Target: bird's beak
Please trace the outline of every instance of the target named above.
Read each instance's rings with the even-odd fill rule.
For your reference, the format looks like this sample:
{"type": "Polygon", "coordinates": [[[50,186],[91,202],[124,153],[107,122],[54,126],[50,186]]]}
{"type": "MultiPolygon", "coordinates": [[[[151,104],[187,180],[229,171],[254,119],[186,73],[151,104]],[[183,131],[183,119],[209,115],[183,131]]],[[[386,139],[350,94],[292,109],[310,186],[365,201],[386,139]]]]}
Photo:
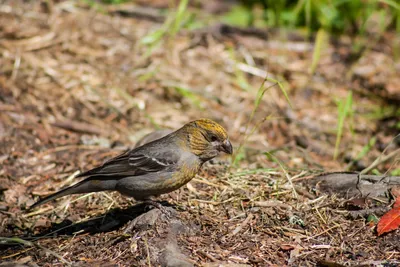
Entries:
{"type": "Polygon", "coordinates": [[[225,140],[222,144],[221,146],[221,150],[226,153],[228,154],[232,154],[233,150],[233,148],[231,142],[229,140],[225,140]]]}

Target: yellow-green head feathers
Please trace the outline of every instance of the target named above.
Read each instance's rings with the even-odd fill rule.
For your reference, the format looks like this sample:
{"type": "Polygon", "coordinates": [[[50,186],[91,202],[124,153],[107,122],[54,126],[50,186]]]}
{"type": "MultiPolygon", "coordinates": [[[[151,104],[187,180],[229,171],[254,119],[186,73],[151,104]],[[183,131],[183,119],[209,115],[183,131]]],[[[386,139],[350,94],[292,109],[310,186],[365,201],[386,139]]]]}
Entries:
{"type": "Polygon", "coordinates": [[[198,128],[203,131],[205,131],[212,135],[215,135],[218,139],[223,140],[227,139],[228,137],[228,135],[225,129],[220,125],[214,121],[209,119],[201,119],[191,122],[198,128]]]}
{"type": "Polygon", "coordinates": [[[226,130],[220,125],[214,121],[209,119],[198,119],[187,124],[182,128],[187,134],[188,139],[187,139],[190,150],[201,158],[207,160],[216,156],[219,151],[231,153],[232,148],[226,130]]]}

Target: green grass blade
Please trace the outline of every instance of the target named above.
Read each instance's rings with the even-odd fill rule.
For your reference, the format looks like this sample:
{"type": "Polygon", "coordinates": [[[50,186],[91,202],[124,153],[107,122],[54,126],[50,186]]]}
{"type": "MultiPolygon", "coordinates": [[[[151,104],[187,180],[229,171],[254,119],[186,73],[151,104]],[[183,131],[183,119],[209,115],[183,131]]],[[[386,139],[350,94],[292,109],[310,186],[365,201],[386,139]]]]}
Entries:
{"type": "Polygon", "coordinates": [[[182,26],[182,23],[184,19],[186,12],[188,4],[188,0],[181,0],[179,4],[178,8],[172,28],[171,33],[171,35],[174,35],[178,33],[182,26]]]}
{"type": "Polygon", "coordinates": [[[348,117],[351,112],[352,104],[352,92],[350,91],[345,101],[346,102],[341,101],[339,102],[338,111],[339,115],[338,122],[338,126],[336,140],[334,154],[334,158],[336,161],[339,152],[339,148],[341,139],[343,132],[344,125],[346,117],[348,117]]]}
{"type": "Polygon", "coordinates": [[[291,108],[293,108],[293,105],[292,105],[289,97],[288,94],[283,85],[280,81],[276,80],[277,79],[269,78],[267,76],[266,80],[270,82],[274,83],[273,86],[277,84],[284,96],[288,103],[291,108]]]}
{"type": "Polygon", "coordinates": [[[180,94],[183,98],[186,98],[190,100],[198,109],[203,110],[204,110],[203,106],[202,105],[202,99],[195,93],[191,90],[191,89],[180,86],[176,86],[174,87],[176,91],[176,92],[180,94]]]}
{"type": "Polygon", "coordinates": [[[312,9],[311,4],[311,0],[306,0],[305,7],[306,23],[307,28],[310,34],[311,30],[311,7],[312,9]]]}
{"type": "Polygon", "coordinates": [[[321,55],[322,50],[326,47],[327,43],[328,35],[326,31],[324,29],[320,28],[317,33],[315,43],[313,55],[312,59],[312,63],[310,69],[310,73],[313,75],[318,65],[321,55]]]}

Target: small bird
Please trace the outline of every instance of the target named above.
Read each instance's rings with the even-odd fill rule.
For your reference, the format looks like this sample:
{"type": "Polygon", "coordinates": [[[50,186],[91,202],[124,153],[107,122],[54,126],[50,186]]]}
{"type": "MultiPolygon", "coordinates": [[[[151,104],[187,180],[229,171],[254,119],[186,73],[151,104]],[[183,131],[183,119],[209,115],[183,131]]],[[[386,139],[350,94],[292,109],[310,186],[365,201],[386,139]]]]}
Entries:
{"type": "Polygon", "coordinates": [[[134,148],[138,147],[156,140],[161,138],[173,132],[172,130],[168,129],[160,129],[147,134],[140,139],[138,141],[135,145],[134,148]]]}
{"type": "Polygon", "coordinates": [[[233,148],[226,131],[221,125],[209,119],[199,119],[186,124],[181,128],[161,138],[123,153],[107,161],[102,165],[82,173],[76,177],[88,177],[82,181],[46,197],[31,206],[30,209],[67,195],[104,191],[116,191],[140,201],[145,201],[156,207],[160,205],[149,198],[171,192],[181,187],[187,183],[197,174],[204,163],[215,157],[221,152],[232,154],[233,148]]]}

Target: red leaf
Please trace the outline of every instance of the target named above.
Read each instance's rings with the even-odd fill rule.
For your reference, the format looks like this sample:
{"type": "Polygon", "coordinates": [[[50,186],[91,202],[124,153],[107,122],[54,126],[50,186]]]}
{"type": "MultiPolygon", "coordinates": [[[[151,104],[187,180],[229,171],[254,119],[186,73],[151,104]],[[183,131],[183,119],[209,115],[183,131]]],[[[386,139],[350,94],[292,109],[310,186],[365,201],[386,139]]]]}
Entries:
{"type": "Polygon", "coordinates": [[[286,251],[292,250],[295,249],[295,245],[289,244],[281,244],[280,246],[281,250],[286,251]]]}
{"type": "Polygon", "coordinates": [[[392,207],[393,209],[396,208],[400,208],[400,197],[396,198],[396,200],[392,207]]]}
{"type": "Polygon", "coordinates": [[[393,208],[381,217],[380,221],[378,222],[377,229],[378,236],[396,229],[400,226],[400,207],[395,207],[397,208],[393,208]]]}
{"type": "Polygon", "coordinates": [[[396,198],[400,197],[400,186],[396,185],[397,186],[393,186],[391,190],[391,194],[392,194],[394,198],[396,198]]]}

